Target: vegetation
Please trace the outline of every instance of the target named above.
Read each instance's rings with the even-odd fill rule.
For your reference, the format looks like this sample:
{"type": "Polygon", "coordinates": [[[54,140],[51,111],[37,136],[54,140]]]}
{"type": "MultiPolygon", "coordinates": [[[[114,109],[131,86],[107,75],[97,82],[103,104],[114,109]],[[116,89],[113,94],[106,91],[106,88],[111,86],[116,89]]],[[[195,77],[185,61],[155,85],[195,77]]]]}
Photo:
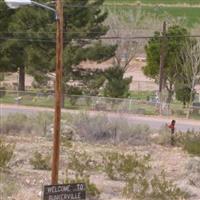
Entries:
{"type": "Polygon", "coordinates": [[[50,155],[44,156],[40,153],[36,151],[33,156],[30,160],[30,164],[35,168],[33,169],[42,170],[50,170],[51,168],[50,158],[52,157],[48,156],[50,155]]]}
{"type": "Polygon", "coordinates": [[[1,170],[0,172],[0,197],[3,199],[8,199],[14,194],[18,192],[20,188],[20,185],[17,185],[17,183],[16,178],[12,177],[12,175],[8,173],[3,173],[1,170]]]}
{"type": "Polygon", "coordinates": [[[190,4],[198,4],[200,3],[196,0],[166,0],[168,1],[164,0],[106,0],[106,4],[107,2],[112,3],[137,3],[139,2],[147,4],[161,4],[159,3],[166,4],[187,4],[185,3],[190,4]]]}
{"type": "Polygon", "coordinates": [[[49,113],[41,113],[35,116],[28,116],[24,114],[21,114],[17,113],[15,114],[11,114],[7,116],[3,117],[2,116],[1,123],[0,132],[3,134],[13,134],[15,135],[16,133],[20,134],[38,134],[36,135],[41,134],[46,135],[47,130],[47,126],[51,123],[52,123],[53,117],[53,115],[49,113]]]}
{"type": "Polygon", "coordinates": [[[186,106],[187,105],[188,105],[190,101],[190,97],[191,89],[189,87],[185,86],[182,85],[181,88],[176,88],[175,93],[176,91],[176,99],[182,102],[183,104],[184,109],[186,106]]]}
{"type": "Polygon", "coordinates": [[[9,162],[11,159],[13,155],[15,146],[10,144],[6,144],[1,138],[0,140],[0,169],[2,168],[6,168],[8,166],[9,162]]]}
{"type": "Polygon", "coordinates": [[[138,173],[142,173],[148,169],[149,167],[149,161],[150,157],[149,155],[145,156],[142,157],[135,153],[136,154],[123,154],[116,152],[107,152],[103,154],[104,165],[104,169],[108,177],[113,180],[126,180],[133,176],[134,176],[138,173]]]}
{"type": "Polygon", "coordinates": [[[160,176],[156,175],[154,175],[151,179],[147,178],[141,174],[136,174],[136,176],[129,179],[128,180],[124,189],[124,195],[129,198],[133,200],[137,198],[138,199],[142,199],[147,200],[145,199],[152,200],[157,199],[161,200],[174,199],[174,200],[185,199],[186,196],[187,198],[187,193],[186,193],[182,191],[172,182],[167,180],[163,171],[160,176]]]}
{"type": "MultiPolygon", "coordinates": [[[[124,4],[119,6],[110,5],[105,5],[106,9],[109,9],[110,12],[113,13],[118,16],[122,14],[125,16],[122,22],[126,21],[130,19],[134,13],[139,13],[146,17],[151,15],[151,18],[155,17],[155,16],[159,18],[160,20],[159,24],[156,24],[160,27],[159,31],[160,30],[162,26],[162,22],[165,20],[175,21],[177,25],[178,24],[181,24],[186,26],[190,28],[194,28],[196,26],[200,23],[199,16],[199,12],[200,8],[196,7],[189,7],[182,6],[179,7],[171,5],[172,6],[157,6],[159,5],[145,6],[128,5],[124,4]]],[[[150,27],[147,29],[152,30],[152,28],[150,27]]],[[[148,17],[148,21],[151,21],[150,17],[149,19],[148,17]]],[[[151,1],[146,0],[149,2],[151,1]]],[[[152,22],[155,23],[155,22],[156,21],[152,22]]],[[[148,32],[147,35],[149,35],[148,32]]]]}
{"type": "MultiPolygon", "coordinates": [[[[190,154],[193,155],[200,156],[200,133],[190,130],[186,131],[188,132],[177,132],[174,137],[175,143],[176,146],[180,146],[181,147],[190,154]]],[[[163,126],[160,130],[159,133],[158,137],[157,137],[154,139],[156,143],[163,145],[170,145],[170,141],[171,135],[169,128],[167,126],[163,126]]]]}
{"type": "MultiPolygon", "coordinates": [[[[18,9],[14,11],[10,11],[4,4],[0,4],[1,8],[7,13],[6,17],[3,16],[1,22],[3,33],[2,37],[6,37],[8,32],[10,37],[14,38],[14,40],[1,40],[1,49],[0,53],[1,57],[0,61],[1,71],[15,72],[19,69],[19,89],[24,91],[25,87],[24,83],[25,79],[25,71],[33,75],[37,83],[37,87],[48,86],[48,73],[54,71],[55,47],[54,40],[55,24],[55,20],[51,12],[44,12],[41,8],[36,9],[31,7],[25,7],[22,9],[18,9]],[[23,36],[23,40],[19,39],[23,36]]],[[[104,21],[107,17],[107,12],[101,11],[102,0],[89,1],[87,0],[65,0],[64,3],[64,38],[66,41],[64,44],[64,52],[63,85],[64,87],[69,80],[78,80],[82,78],[76,74],[76,66],[80,64],[81,61],[92,60],[99,62],[105,61],[114,55],[115,46],[107,45],[102,43],[97,39],[106,34],[108,27],[103,24],[104,21]],[[72,6],[77,4],[81,5],[81,8],[77,6],[72,6]]]]}
{"type": "Polygon", "coordinates": [[[105,86],[104,93],[105,96],[110,97],[118,98],[127,97],[129,96],[129,86],[132,80],[132,77],[128,78],[124,78],[125,71],[124,70],[124,69],[119,66],[109,67],[105,72],[105,75],[107,82],[105,86]]]}
{"type": "Polygon", "coordinates": [[[181,133],[181,132],[177,134],[177,144],[182,146],[184,150],[185,150],[189,153],[193,155],[200,156],[200,132],[188,131],[185,133],[181,133]]]}
{"type": "Polygon", "coordinates": [[[65,182],[66,183],[84,183],[86,184],[87,198],[92,199],[98,199],[100,195],[100,192],[95,184],[90,181],[90,178],[91,170],[96,170],[97,166],[97,163],[93,161],[90,155],[85,152],[80,152],[72,151],[70,155],[70,158],[68,163],[67,172],[67,176],[65,182]],[[75,174],[75,177],[71,178],[69,177],[68,172],[69,170],[73,170],[75,174]]]}
{"type": "Polygon", "coordinates": [[[125,186],[123,189],[123,195],[130,199],[178,199],[176,200],[186,197],[186,193],[182,191],[175,185],[170,181],[166,179],[164,172],[159,175],[152,175],[150,172],[150,164],[149,166],[150,156],[148,155],[142,157],[136,154],[123,154],[115,152],[106,152],[103,156],[105,171],[110,179],[115,180],[125,180],[125,186]]]}
{"type": "Polygon", "coordinates": [[[190,39],[186,39],[183,37],[179,37],[189,35],[188,31],[184,28],[179,26],[173,26],[168,28],[166,32],[166,36],[165,41],[161,42],[160,37],[163,34],[159,32],[155,32],[154,38],[150,39],[145,49],[147,56],[147,64],[144,68],[144,72],[147,76],[152,78],[156,81],[158,81],[159,77],[160,54],[160,51],[161,45],[163,49],[164,47],[164,71],[163,84],[168,93],[168,95],[166,101],[167,103],[171,103],[171,100],[174,92],[174,88],[175,84],[178,79],[182,69],[181,67],[183,63],[177,62],[181,56],[181,52],[183,47],[186,42],[188,43],[192,43],[195,41],[190,39]]]}

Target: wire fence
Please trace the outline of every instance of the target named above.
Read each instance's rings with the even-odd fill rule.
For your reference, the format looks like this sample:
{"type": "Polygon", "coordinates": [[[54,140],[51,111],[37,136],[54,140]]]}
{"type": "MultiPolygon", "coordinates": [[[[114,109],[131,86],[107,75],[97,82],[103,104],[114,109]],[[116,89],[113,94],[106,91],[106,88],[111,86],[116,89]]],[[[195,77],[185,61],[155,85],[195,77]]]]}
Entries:
{"type": "MultiPolygon", "coordinates": [[[[177,102],[169,104],[165,103],[160,104],[159,100],[151,96],[148,100],[137,100],[133,98],[114,98],[94,96],[65,95],[64,98],[63,108],[68,109],[86,110],[103,111],[112,112],[127,113],[141,115],[160,115],[160,107],[163,109],[161,114],[165,116],[169,116],[186,117],[189,108],[184,108],[182,104],[177,102]]],[[[37,92],[29,91],[21,92],[4,90],[0,90],[0,104],[10,104],[30,106],[41,107],[47,107],[54,108],[54,95],[53,91],[41,92],[37,92]]],[[[191,118],[200,119],[200,103],[196,102],[190,107],[191,113],[191,118]]]]}

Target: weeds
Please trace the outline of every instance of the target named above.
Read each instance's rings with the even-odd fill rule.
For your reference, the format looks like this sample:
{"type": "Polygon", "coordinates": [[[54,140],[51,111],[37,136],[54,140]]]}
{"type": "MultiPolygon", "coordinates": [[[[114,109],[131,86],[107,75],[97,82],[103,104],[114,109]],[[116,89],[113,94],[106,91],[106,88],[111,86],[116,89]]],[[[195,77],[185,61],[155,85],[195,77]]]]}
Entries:
{"type": "Polygon", "coordinates": [[[42,135],[46,135],[47,130],[47,126],[53,121],[53,115],[49,113],[39,113],[38,115],[28,116],[24,114],[20,114],[19,113],[15,114],[11,114],[7,116],[1,118],[2,121],[0,129],[0,133],[5,134],[16,134],[23,133],[28,134],[32,133],[42,135]]]}
{"type": "Polygon", "coordinates": [[[186,169],[186,173],[187,179],[188,177],[189,184],[195,186],[199,188],[200,186],[200,158],[198,157],[193,157],[195,158],[191,158],[188,162],[185,167],[186,169]]]}
{"type": "Polygon", "coordinates": [[[130,176],[134,176],[134,174],[141,173],[143,174],[149,167],[149,161],[150,157],[149,155],[141,157],[137,154],[122,154],[115,152],[108,152],[103,155],[104,165],[104,169],[109,178],[113,180],[127,180],[130,176]]]}
{"type": "Polygon", "coordinates": [[[9,173],[2,173],[0,170],[0,199],[2,200],[11,199],[11,196],[15,193],[20,189],[20,186],[16,184],[16,179],[12,178],[9,173]]]}
{"type": "Polygon", "coordinates": [[[66,179],[65,182],[66,184],[75,183],[85,183],[86,187],[86,191],[87,199],[90,200],[98,200],[100,196],[100,192],[96,185],[93,183],[91,183],[90,179],[88,176],[86,177],[71,179],[66,179]]]}
{"type": "Polygon", "coordinates": [[[90,199],[98,199],[100,195],[100,192],[94,183],[91,183],[90,178],[90,174],[92,169],[93,170],[97,168],[97,163],[85,152],[72,152],[71,155],[70,159],[68,164],[67,177],[65,181],[67,183],[71,183],[78,182],[82,183],[82,182],[86,184],[87,198],[90,199]],[[75,175],[75,177],[71,179],[70,179],[68,175],[68,171],[69,169],[74,171],[75,175]]]}
{"type": "Polygon", "coordinates": [[[133,200],[137,199],[152,200],[156,199],[161,200],[166,200],[170,199],[177,200],[185,197],[187,195],[182,191],[170,181],[166,179],[164,172],[162,172],[159,176],[151,174],[151,168],[149,164],[150,159],[150,155],[140,156],[137,154],[120,154],[116,152],[109,152],[104,155],[104,161],[105,171],[109,178],[113,180],[120,180],[125,181],[125,186],[123,189],[123,195],[128,198],[133,200]]]}
{"type": "Polygon", "coordinates": [[[42,170],[50,170],[51,168],[50,160],[50,156],[49,155],[47,156],[42,156],[42,154],[36,151],[33,156],[34,157],[30,159],[30,164],[35,168],[33,169],[42,170]]]}
{"type": "Polygon", "coordinates": [[[0,168],[6,168],[13,155],[15,146],[10,144],[6,144],[4,141],[0,140],[0,168]]]}
{"type": "Polygon", "coordinates": [[[176,141],[177,145],[183,147],[184,150],[193,155],[200,156],[200,132],[188,131],[186,133],[180,132],[177,133],[176,141]]]}
{"type": "Polygon", "coordinates": [[[125,188],[124,189],[123,194],[130,199],[135,200],[135,199],[152,200],[166,200],[171,199],[176,200],[183,199],[188,195],[182,191],[175,185],[170,181],[167,180],[163,171],[160,175],[161,176],[154,175],[154,176],[150,178],[151,177],[142,176],[144,175],[139,173],[134,176],[135,177],[129,178],[127,179],[125,188]]]}
{"type": "Polygon", "coordinates": [[[88,142],[98,142],[115,143],[113,144],[120,143],[126,143],[132,145],[145,145],[149,143],[150,133],[151,133],[150,128],[146,125],[134,125],[130,124],[127,120],[122,118],[118,119],[113,118],[105,115],[100,115],[92,116],[88,114],[84,113],[77,115],[76,116],[72,122],[73,126],[77,128],[77,132],[81,138],[88,142]]]}

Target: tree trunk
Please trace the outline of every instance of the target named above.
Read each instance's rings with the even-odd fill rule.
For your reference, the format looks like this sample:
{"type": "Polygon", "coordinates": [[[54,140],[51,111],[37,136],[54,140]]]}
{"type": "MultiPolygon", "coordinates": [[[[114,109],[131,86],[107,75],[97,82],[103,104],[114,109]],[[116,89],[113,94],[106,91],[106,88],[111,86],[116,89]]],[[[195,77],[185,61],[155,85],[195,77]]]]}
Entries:
{"type": "Polygon", "coordinates": [[[64,108],[65,98],[65,84],[62,83],[62,89],[61,102],[61,108],[64,108]]]}
{"type": "Polygon", "coordinates": [[[193,102],[193,93],[195,85],[194,87],[195,84],[193,79],[192,81],[192,85],[191,89],[190,96],[189,104],[187,113],[186,118],[189,119],[191,111],[191,107],[193,102]]]}
{"type": "Polygon", "coordinates": [[[169,104],[171,103],[173,94],[174,93],[171,89],[170,91],[169,89],[166,102],[169,104]]]}
{"type": "Polygon", "coordinates": [[[19,67],[19,77],[18,90],[21,91],[25,91],[25,68],[26,67],[23,66],[19,67]]]}

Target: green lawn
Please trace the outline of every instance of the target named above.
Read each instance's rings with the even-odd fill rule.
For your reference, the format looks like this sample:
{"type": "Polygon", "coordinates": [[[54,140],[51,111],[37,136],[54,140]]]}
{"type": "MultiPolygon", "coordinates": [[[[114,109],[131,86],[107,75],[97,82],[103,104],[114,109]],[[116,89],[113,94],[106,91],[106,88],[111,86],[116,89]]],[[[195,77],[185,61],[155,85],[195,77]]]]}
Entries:
{"type": "MultiPolygon", "coordinates": [[[[147,102],[147,97],[154,95],[152,92],[144,91],[145,92],[139,91],[141,92],[132,92],[131,95],[132,99],[122,99],[102,98],[96,99],[95,96],[93,100],[89,97],[71,96],[65,98],[65,103],[64,108],[82,110],[82,109],[87,110],[94,109],[98,110],[126,112],[134,114],[151,115],[159,115],[159,107],[154,105],[147,102]]],[[[22,99],[18,103],[19,105],[48,107],[53,108],[54,106],[54,98],[52,95],[46,96],[36,96],[36,94],[21,94],[22,99]]],[[[176,102],[171,105],[172,115],[179,117],[185,117],[187,109],[183,109],[181,102],[176,102]]],[[[0,98],[0,103],[17,104],[15,99],[17,95],[13,93],[7,93],[5,96],[0,98]]],[[[200,112],[191,114],[191,118],[196,119],[200,119],[200,112]]]]}

